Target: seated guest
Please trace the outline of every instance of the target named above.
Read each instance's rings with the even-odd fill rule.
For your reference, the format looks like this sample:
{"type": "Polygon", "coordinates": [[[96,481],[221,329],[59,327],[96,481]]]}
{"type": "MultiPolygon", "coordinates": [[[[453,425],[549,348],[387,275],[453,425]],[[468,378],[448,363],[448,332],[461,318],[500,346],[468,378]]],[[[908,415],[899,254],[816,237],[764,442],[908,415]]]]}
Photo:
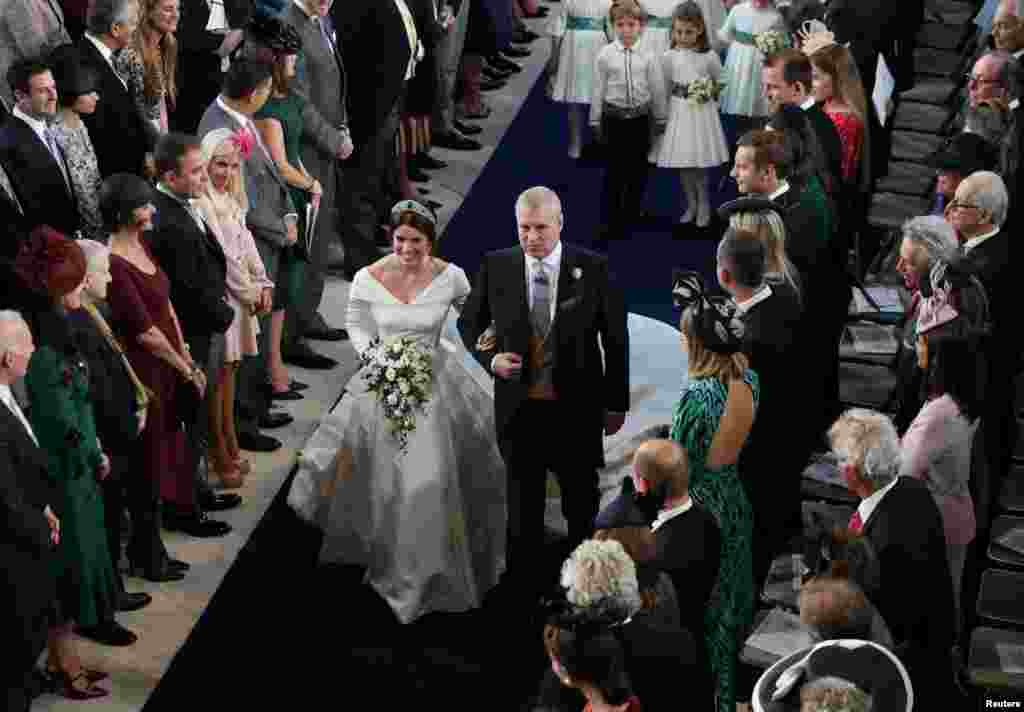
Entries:
{"type": "Polygon", "coordinates": [[[956,133],[947,144],[928,157],[927,164],[936,169],[935,201],[931,214],[942,216],[946,207],[953,199],[957,188],[964,178],[977,171],[995,169],[997,161],[996,152],[993,145],[980,135],[972,133],[956,133]]]}
{"type": "Polygon", "coordinates": [[[718,284],[732,296],[744,325],[743,349],[762,389],[758,415],[739,460],[739,473],[754,512],[755,533],[753,541],[755,591],[759,591],[775,557],[785,551],[788,543],[802,533],[800,480],[811,454],[809,433],[780,453],[778,443],[793,439],[793,425],[788,414],[804,412],[807,406],[799,399],[805,390],[802,363],[804,356],[799,331],[803,309],[793,292],[765,283],[765,249],[755,235],[729,228],[719,245],[717,259],[718,284]],[[775,472],[774,477],[766,477],[765,472],[775,472]]]}
{"type": "Polygon", "coordinates": [[[689,382],[674,409],[671,437],[687,450],[690,495],[715,518],[721,533],[717,595],[709,604],[704,615],[704,642],[717,682],[718,710],[733,710],[736,699],[736,673],[739,640],[752,623],[754,594],[752,558],[753,512],[737,469],[740,452],[749,437],[760,398],[759,380],[742,351],[743,323],[732,300],[708,297],[701,277],[696,272],[682,272],[674,276],[673,296],[683,312],[680,322],[683,346],[688,352],[689,382]]]}
{"type": "Polygon", "coordinates": [[[741,198],[721,205],[718,210],[719,216],[728,223],[731,229],[747,231],[754,234],[765,247],[765,281],[775,289],[793,292],[798,300],[802,303],[802,292],[800,274],[786,254],[786,229],[781,209],[770,200],[755,197],[741,198]]]}
{"type": "Polygon", "coordinates": [[[942,516],[959,631],[961,581],[968,546],[976,534],[975,509],[968,487],[971,473],[971,449],[983,386],[984,361],[977,344],[982,331],[969,312],[980,310],[971,303],[971,291],[984,291],[973,286],[963,264],[940,264],[932,273],[932,293],[923,301],[917,321],[917,348],[918,364],[923,374],[924,404],[902,439],[901,473],[924,481],[934,496],[942,516]]]}
{"type": "Polygon", "coordinates": [[[139,26],[140,10],[139,0],[90,0],[86,32],[76,45],[82,66],[91,67],[99,77],[99,91],[101,99],[94,112],[83,117],[96,151],[100,175],[105,178],[116,173],[133,173],[144,176],[147,154],[153,151],[156,135],[154,128],[139,111],[126,82],[115,67],[114,54],[123,50],[130,44],[139,26]]]}
{"type": "Polygon", "coordinates": [[[880,588],[873,601],[892,632],[898,656],[907,666],[922,709],[931,709],[956,698],[950,653],[954,640],[954,615],[953,596],[942,519],[933,497],[924,483],[914,478],[899,476],[901,450],[896,430],[887,416],[865,409],[852,409],[843,414],[829,431],[829,438],[850,492],[861,499],[848,527],[863,534],[873,546],[880,563],[880,588]]]}
{"type": "MultiPolygon", "coordinates": [[[[58,494],[48,473],[47,453],[38,446],[35,434],[12,393],[11,385],[24,377],[34,351],[33,336],[18,312],[0,310],[0,467],[0,513],[4,526],[0,539],[0,611],[5,633],[0,639],[0,646],[5,662],[0,701],[9,712],[28,712],[32,698],[41,693],[42,679],[35,666],[56,612],[54,604],[56,594],[53,568],[60,523],[51,506],[57,506],[58,494]]],[[[69,676],[80,688],[94,690],[100,696],[108,693],[84,679],[78,667],[69,671],[69,676]]]]}
{"type": "Polygon", "coordinates": [[[208,379],[216,379],[222,364],[226,332],[234,321],[235,313],[226,300],[226,257],[213,230],[217,227],[206,221],[192,202],[201,195],[207,180],[206,168],[198,139],[172,133],[160,137],[155,158],[159,180],[153,199],[155,213],[149,246],[169,282],[171,302],[179,319],[180,335],[195,362],[207,375],[201,384],[198,410],[187,407],[178,412],[186,428],[190,443],[189,452],[191,462],[178,479],[164,480],[165,527],[184,531],[195,536],[220,536],[231,530],[229,524],[206,518],[199,500],[198,461],[206,442],[208,421],[206,417],[209,393],[205,387],[208,379]]]}
{"type": "Polygon", "coordinates": [[[50,456],[49,478],[56,483],[60,506],[57,512],[63,523],[55,567],[57,578],[57,594],[63,618],[75,622],[77,634],[107,645],[124,646],[136,642],[136,635],[115,622],[118,591],[105,533],[100,483],[110,475],[110,462],[97,435],[85,364],[73,338],[66,312],[80,308],[86,268],[85,257],[77,243],[45,227],[34,230],[16,259],[15,270],[25,287],[33,293],[24,300],[32,306],[24,313],[38,347],[25,378],[31,405],[29,417],[35,437],[50,456]]]}
{"type": "Polygon", "coordinates": [[[66,158],[49,126],[57,113],[57,96],[56,85],[50,67],[40,60],[22,60],[11,67],[6,78],[13,89],[17,103],[0,130],[0,161],[4,166],[29,228],[47,224],[67,235],[74,235],[82,226],[66,158]]]}
{"type": "Polygon", "coordinates": [[[813,628],[815,638],[819,641],[839,639],[853,639],[870,640],[891,649],[895,646],[889,629],[877,610],[855,583],[843,578],[817,577],[803,584],[799,594],[799,609],[801,622],[813,628]]]}
{"type": "Polygon", "coordinates": [[[55,52],[50,58],[57,86],[59,109],[51,128],[58,145],[63,152],[79,210],[83,237],[101,241],[107,238],[98,209],[98,196],[101,183],[97,158],[90,136],[81,116],[95,112],[99,99],[99,77],[91,67],[81,64],[73,47],[69,45],[55,52]]]}
{"type": "Polygon", "coordinates": [[[1016,69],[1015,65],[1017,61],[1011,53],[1000,50],[995,50],[984,54],[975,62],[970,72],[967,85],[968,92],[965,104],[956,122],[956,126],[962,126],[963,131],[977,134],[994,145],[999,143],[1009,124],[1009,116],[1005,110],[1009,102],[1010,80],[1016,69]]]}
{"type": "Polygon", "coordinates": [[[152,395],[139,380],[107,322],[109,309],[105,302],[110,278],[109,248],[104,244],[90,240],[78,240],[87,264],[81,308],[69,312],[68,318],[74,333],[74,338],[88,367],[89,379],[89,397],[93,405],[98,437],[107,445],[112,474],[102,482],[105,527],[108,547],[118,589],[117,610],[122,611],[136,610],[150,604],[151,598],[147,593],[127,593],[120,570],[122,522],[125,506],[124,490],[127,478],[137,475],[126,470],[129,461],[130,444],[136,440],[144,427],[152,395]]]}
{"type": "Polygon", "coordinates": [[[100,196],[101,213],[110,231],[110,282],[107,302],[110,307],[110,326],[123,344],[129,362],[140,378],[153,391],[158,406],[148,415],[141,436],[130,445],[126,463],[128,502],[132,522],[131,535],[126,551],[131,575],[139,575],[153,582],[167,582],[181,580],[188,565],[170,557],[160,538],[160,501],[164,480],[176,482],[190,478],[185,441],[177,411],[181,385],[187,384],[201,394],[205,383],[203,375],[185,348],[178,321],[169,297],[170,289],[168,279],[151,253],[143,233],[151,229],[153,190],[145,181],[131,174],[119,174],[105,180],[100,196]]]}

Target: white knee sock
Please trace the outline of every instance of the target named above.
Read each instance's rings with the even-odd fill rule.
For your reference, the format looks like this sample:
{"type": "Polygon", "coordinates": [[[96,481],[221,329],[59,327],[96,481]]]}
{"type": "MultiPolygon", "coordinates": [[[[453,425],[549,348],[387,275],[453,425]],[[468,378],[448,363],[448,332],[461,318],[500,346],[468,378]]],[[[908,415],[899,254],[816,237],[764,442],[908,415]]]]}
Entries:
{"type": "Polygon", "coordinates": [[[707,184],[705,171],[701,170],[694,174],[694,184],[697,201],[697,218],[696,222],[698,227],[705,227],[710,223],[711,215],[711,211],[709,199],[709,193],[707,184]]]}
{"type": "Polygon", "coordinates": [[[568,106],[569,154],[570,157],[576,159],[580,157],[582,142],[583,114],[581,107],[574,105],[568,106]]]}
{"type": "Polygon", "coordinates": [[[696,187],[693,178],[693,173],[688,169],[682,169],[680,176],[681,183],[686,202],[686,210],[680,218],[680,223],[687,223],[692,222],[695,216],[697,207],[697,202],[696,187]]]}

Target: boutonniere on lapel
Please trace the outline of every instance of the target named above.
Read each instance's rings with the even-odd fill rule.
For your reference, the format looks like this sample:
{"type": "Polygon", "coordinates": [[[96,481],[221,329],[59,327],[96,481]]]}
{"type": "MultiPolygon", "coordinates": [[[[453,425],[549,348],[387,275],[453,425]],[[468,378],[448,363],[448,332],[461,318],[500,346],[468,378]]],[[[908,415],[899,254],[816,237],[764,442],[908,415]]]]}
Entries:
{"type": "Polygon", "coordinates": [[[571,272],[572,277],[574,281],[578,281],[582,279],[583,275],[583,270],[579,267],[574,267],[571,272]]]}

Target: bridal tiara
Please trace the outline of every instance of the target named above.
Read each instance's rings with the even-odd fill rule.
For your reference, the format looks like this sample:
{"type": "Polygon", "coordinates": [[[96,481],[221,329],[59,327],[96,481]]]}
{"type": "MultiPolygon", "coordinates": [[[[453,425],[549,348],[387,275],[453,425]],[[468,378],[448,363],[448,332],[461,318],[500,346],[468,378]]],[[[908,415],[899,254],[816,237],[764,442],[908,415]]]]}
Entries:
{"type": "Polygon", "coordinates": [[[804,22],[801,28],[797,33],[801,41],[801,48],[804,54],[809,56],[820,50],[833,46],[849,47],[849,43],[842,45],[835,41],[835,35],[825,24],[818,20],[809,20],[804,22]]]}

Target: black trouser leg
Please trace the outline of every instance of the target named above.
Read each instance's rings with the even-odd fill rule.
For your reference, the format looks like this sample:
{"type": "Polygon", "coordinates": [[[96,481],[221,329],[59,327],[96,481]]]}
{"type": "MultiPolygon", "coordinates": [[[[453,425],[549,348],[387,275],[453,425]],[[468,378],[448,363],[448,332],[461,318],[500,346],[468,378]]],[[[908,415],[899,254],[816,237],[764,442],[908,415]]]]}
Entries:
{"type": "MultiPolygon", "coordinates": [[[[167,552],[160,537],[161,521],[161,506],[159,495],[158,473],[151,473],[140,467],[132,467],[125,477],[125,487],[131,523],[131,534],[126,553],[129,561],[134,565],[150,571],[159,570],[167,556],[167,552]]],[[[144,458],[133,458],[134,462],[140,463],[145,462],[144,458]]]]}
{"type": "Polygon", "coordinates": [[[104,514],[106,533],[110,557],[119,591],[124,592],[124,582],[120,567],[121,553],[121,536],[122,518],[126,503],[124,479],[128,475],[124,467],[125,458],[118,456],[111,456],[112,474],[101,484],[101,488],[104,504],[104,514]]]}
{"type": "Polygon", "coordinates": [[[628,224],[637,216],[644,194],[648,172],[646,160],[650,145],[649,120],[647,116],[624,118],[604,116],[603,129],[607,160],[601,197],[602,221],[614,237],[620,237],[628,224]]]}

